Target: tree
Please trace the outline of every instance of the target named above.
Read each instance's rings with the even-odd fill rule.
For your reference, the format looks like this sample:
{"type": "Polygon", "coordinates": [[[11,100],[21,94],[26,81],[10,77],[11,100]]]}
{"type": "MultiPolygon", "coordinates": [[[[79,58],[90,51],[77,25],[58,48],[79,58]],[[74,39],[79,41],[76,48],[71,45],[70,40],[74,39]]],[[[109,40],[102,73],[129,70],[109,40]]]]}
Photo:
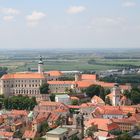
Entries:
{"type": "Polygon", "coordinates": [[[133,87],[131,90],[131,91],[126,90],[124,93],[125,96],[131,100],[133,104],[139,104],[140,102],[140,89],[136,87],[133,87]]]}
{"type": "Polygon", "coordinates": [[[51,95],[49,96],[51,101],[55,101],[55,94],[51,93],[53,94],[49,94],[51,95]]]}
{"type": "Polygon", "coordinates": [[[111,91],[108,87],[106,90],[105,88],[105,95],[107,95],[111,93],[111,91]]]}
{"type": "Polygon", "coordinates": [[[97,131],[97,127],[96,126],[92,126],[88,128],[87,127],[86,134],[88,137],[92,137],[93,139],[94,135],[94,131],[95,133],[97,131]]]}
{"type": "Polygon", "coordinates": [[[132,140],[132,137],[130,136],[126,133],[127,134],[122,135],[117,138],[117,140],[132,140]]]}
{"type": "Polygon", "coordinates": [[[109,97],[107,96],[105,100],[105,104],[111,105],[111,101],[109,97]]]}
{"type": "Polygon", "coordinates": [[[40,93],[43,94],[49,94],[49,84],[45,83],[41,85],[40,88],[40,93]]]}
{"type": "Polygon", "coordinates": [[[79,101],[75,99],[76,100],[71,100],[71,104],[74,105],[79,105],[79,101]]]}
{"type": "Polygon", "coordinates": [[[70,140],[80,140],[77,135],[75,135],[71,137],[70,140]]]}
{"type": "Polygon", "coordinates": [[[11,109],[26,110],[24,109],[29,110],[33,110],[33,109],[37,103],[35,97],[29,98],[28,96],[24,96],[20,95],[18,96],[14,96],[7,98],[4,99],[4,105],[5,109],[11,109]]]}
{"type": "Polygon", "coordinates": [[[101,97],[104,101],[105,99],[105,97],[104,88],[99,85],[93,85],[89,86],[86,90],[86,92],[87,96],[92,98],[94,95],[101,97]]]}
{"type": "Polygon", "coordinates": [[[48,123],[49,122],[43,122],[45,123],[41,124],[40,128],[40,132],[43,134],[50,130],[48,123]]]}
{"type": "Polygon", "coordinates": [[[132,115],[132,113],[128,112],[127,115],[129,117],[133,116],[132,115]]]}

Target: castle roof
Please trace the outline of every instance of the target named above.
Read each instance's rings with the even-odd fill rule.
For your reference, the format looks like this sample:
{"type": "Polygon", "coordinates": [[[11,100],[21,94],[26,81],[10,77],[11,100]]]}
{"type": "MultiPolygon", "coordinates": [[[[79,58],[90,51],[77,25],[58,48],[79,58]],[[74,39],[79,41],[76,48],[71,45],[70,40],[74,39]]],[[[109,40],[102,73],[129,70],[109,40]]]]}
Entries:
{"type": "Polygon", "coordinates": [[[46,73],[49,74],[51,76],[61,76],[63,73],[60,71],[50,71],[46,73]]]}
{"type": "Polygon", "coordinates": [[[96,75],[94,74],[82,74],[82,75],[81,79],[84,80],[96,80],[96,75]]]}
{"type": "Polygon", "coordinates": [[[16,79],[44,79],[45,78],[43,74],[41,73],[35,73],[31,72],[33,73],[25,72],[24,73],[20,73],[8,74],[3,75],[1,79],[3,80],[16,79]]]}

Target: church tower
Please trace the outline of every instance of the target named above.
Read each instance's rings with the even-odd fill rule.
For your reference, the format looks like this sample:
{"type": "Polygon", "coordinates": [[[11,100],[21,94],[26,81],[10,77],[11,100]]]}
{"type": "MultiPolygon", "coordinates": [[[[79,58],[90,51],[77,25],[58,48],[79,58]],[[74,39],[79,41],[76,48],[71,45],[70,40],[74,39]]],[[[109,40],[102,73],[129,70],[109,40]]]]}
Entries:
{"type": "Polygon", "coordinates": [[[115,84],[113,88],[112,95],[113,93],[112,105],[115,106],[119,106],[120,104],[121,88],[120,90],[119,84],[115,84]]]}
{"type": "Polygon", "coordinates": [[[43,67],[44,65],[41,55],[38,63],[38,73],[40,73],[44,72],[43,67]]]}

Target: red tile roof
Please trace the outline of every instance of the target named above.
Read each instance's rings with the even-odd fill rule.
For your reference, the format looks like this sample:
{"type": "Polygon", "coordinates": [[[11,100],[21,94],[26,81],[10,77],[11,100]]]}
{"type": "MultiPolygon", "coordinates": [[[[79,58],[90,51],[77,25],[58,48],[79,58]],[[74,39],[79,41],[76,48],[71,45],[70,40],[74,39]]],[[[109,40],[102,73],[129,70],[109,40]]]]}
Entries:
{"type": "Polygon", "coordinates": [[[50,76],[54,76],[59,77],[57,76],[62,76],[64,74],[60,71],[50,71],[46,73],[50,75],[50,76]]]}
{"type": "Polygon", "coordinates": [[[13,137],[14,133],[12,132],[6,132],[8,131],[4,132],[5,131],[0,131],[0,135],[1,137],[5,137],[8,138],[13,137]]]}
{"type": "Polygon", "coordinates": [[[97,118],[93,118],[95,119],[92,119],[86,122],[87,127],[88,126],[97,125],[98,129],[101,130],[105,131],[109,131],[117,129],[119,129],[119,126],[116,124],[110,119],[97,118]]]}
{"type": "Polygon", "coordinates": [[[3,80],[14,79],[44,79],[45,78],[43,74],[41,73],[30,73],[26,72],[28,73],[21,73],[7,74],[3,75],[1,79],[3,80]]]}
{"type": "Polygon", "coordinates": [[[91,102],[97,104],[105,104],[105,102],[99,97],[95,95],[95,96],[92,97],[91,102]]]}
{"type": "Polygon", "coordinates": [[[9,113],[11,113],[11,115],[20,115],[27,116],[28,114],[29,113],[25,110],[13,110],[9,113]]]}
{"type": "Polygon", "coordinates": [[[36,134],[36,131],[28,130],[26,130],[23,135],[23,138],[27,138],[31,139],[35,138],[36,134]]]}
{"type": "Polygon", "coordinates": [[[77,81],[76,83],[79,89],[80,88],[86,88],[94,84],[94,82],[92,81],[77,81]]]}
{"type": "Polygon", "coordinates": [[[76,84],[75,81],[48,81],[47,83],[51,85],[65,85],[66,84],[71,85],[76,84]]]}
{"type": "Polygon", "coordinates": [[[67,106],[71,109],[79,109],[80,107],[81,106],[73,105],[69,105],[67,106]]]}
{"type": "Polygon", "coordinates": [[[71,96],[70,99],[73,100],[79,100],[79,98],[74,96],[71,96]]]}
{"type": "Polygon", "coordinates": [[[82,74],[81,78],[83,79],[81,80],[96,80],[96,75],[92,74],[82,74]]]}

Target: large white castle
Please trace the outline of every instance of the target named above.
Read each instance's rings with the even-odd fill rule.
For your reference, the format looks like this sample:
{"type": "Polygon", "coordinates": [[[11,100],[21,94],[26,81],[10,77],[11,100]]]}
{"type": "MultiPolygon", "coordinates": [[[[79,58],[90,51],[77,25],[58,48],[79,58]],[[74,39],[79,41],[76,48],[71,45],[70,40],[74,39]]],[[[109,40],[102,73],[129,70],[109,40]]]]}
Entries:
{"type": "MultiPolygon", "coordinates": [[[[15,95],[26,95],[30,97],[36,96],[37,100],[47,99],[48,96],[44,94],[40,94],[40,89],[39,91],[40,86],[44,83],[48,83],[49,84],[49,88],[51,93],[64,93],[69,90],[72,89],[73,91],[80,92],[84,89],[91,85],[100,85],[106,88],[110,88],[114,87],[114,83],[107,83],[99,81],[97,81],[96,76],[97,75],[91,74],[75,74],[75,80],[73,81],[60,81],[59,78],[64,75],[63,74],[61,71],[53,71],[45,72],[43,66],[44,68],[44,64],[42,58],[41,56],[38,63],[38,72],[20,72],[11,74],[7,74],[3,75],[0,81],[0,94],[2,94],[7,97],[15,95]]],[[[125,85],[121,85],[120,88],[125,90],[130,88],[130,86],[125,85]]],[[[116,104],[117,102],[117,97],[116,100],[113,104],[116,104]]]]}

